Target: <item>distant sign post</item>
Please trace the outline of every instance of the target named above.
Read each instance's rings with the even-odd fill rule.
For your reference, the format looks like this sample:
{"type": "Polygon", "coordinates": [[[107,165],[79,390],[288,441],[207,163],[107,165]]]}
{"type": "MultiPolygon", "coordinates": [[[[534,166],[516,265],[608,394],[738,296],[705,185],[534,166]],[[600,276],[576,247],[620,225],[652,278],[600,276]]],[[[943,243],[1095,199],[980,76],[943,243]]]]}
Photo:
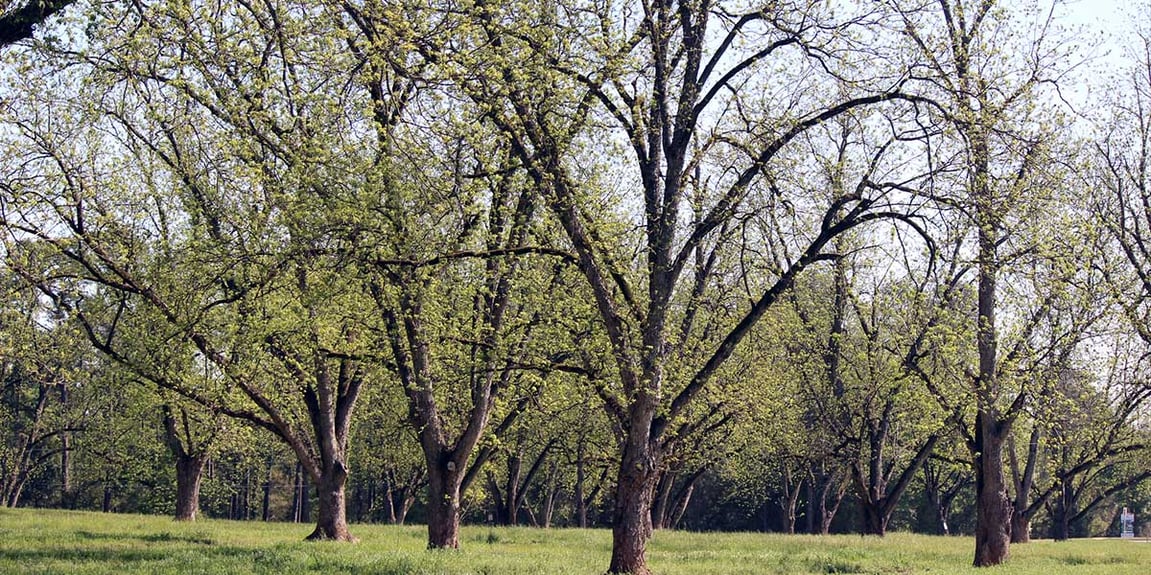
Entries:
{"type": "Polygon", "coordinates": [[[1129,511],[1125,506],[1122,511],[1120,519],[1121,523],[1121,538],[1134,538],[1134,529],[1135,515],[1129,511]]]}

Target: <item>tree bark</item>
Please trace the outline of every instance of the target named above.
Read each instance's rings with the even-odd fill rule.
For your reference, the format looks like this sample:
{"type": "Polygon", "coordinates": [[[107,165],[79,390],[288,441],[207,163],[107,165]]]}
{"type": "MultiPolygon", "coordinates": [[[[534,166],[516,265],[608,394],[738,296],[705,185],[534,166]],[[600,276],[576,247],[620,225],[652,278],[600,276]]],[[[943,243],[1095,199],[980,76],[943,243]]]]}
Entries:
{"type": "MultiPolygon", "coordinates": [[[[608,572],[615,574],[647,575],[651,573],[646,564],[646,544],[652,533],[651,511],[658,477],[659,462],[662,455],[657,447],[648,442],[648,433],[636,433],[634,429],[629,429],[617,478],[616,497],[613,519],[613,548],[608,572]]],[[[646,431],[648,426],[639,426],[646,431]]],[[[655,404],[651,404],[653,415],[655,404]]]]}
{"type": "Polygon", "coordinates": [[[672,489],[674,485],[676,473],[671,469],[667,469],[662,472],[656,483],[656,488],[651,511],[652,519],[652,526],[653,530],[660,530],[665,528],[665,524],[668,520],[669,511],[668,510],[672,489]]]}
{"type": "Polygon", "coordinates": [[[1011,535],[1013,508],[1006,489],[1002,457],[1004,438],[999,424],[991,421],[987,415],[981,414],[977,419],[977,443],[981,448],[976,457],[976,549],[974,565],[980,567],[1000,564],[1008,558],[1011,535]]]}
{"type": "Polygon", "coordinates": [[[1010,543],[1014,544],[1019,543],[1029,543],[1031,538],[1030,534],[1031,526],[1031,518],[1020,513],[1016,510],[1012,515],[1011,526],[1011,538],[1010,543]]]}
{"type": "Polygon", "coordinates": [[[1071,519],[1075,512],[1076,503],[1074,489],[1068,480],[1060,480],[1059,493],[1054,508],[1051,513],[1052,529],[1052,538],[1057,541],[1065,541],[1071,537],[1071,519]]]}
{"type": "Polygon", "coordinates": [[[344,466],[341,462],[337,461],[325,469],[317,487],[318,497],[318,511],[317,524],[314,530],[306,539],[311,540],[357,541],[349,532],[346,517],[346,503],[345,488],[348,475],[344,466]]]}
{"type": "Polygon", "coordinates": [[[796,534],[797,513],[796,512],[799,496],[803,488],[805,480],[802,478],[798,484],[793,484],[793,474],[791,469],[785,467],[783,475],[783,499],[780,504],[781,509],[784,514],[784,529],[787,534],[796,534]]]}
{"type": "Polygon", "coordinates": [[[456,467],[455,463],[449,460],[442,462],[429,462],[428,507],[428,549],[459,549],[459,538],[460,490],[462,475],[456,467]]]}
{"type": "Polygon", "coordinates": [[[1011,543],[1030,543],[1030,530],[1032,517],[1038,508],[1038,504],[1032,506],[1031,501],[1031,492],[1034,485],[1035,472],[1038,461],[1039,447],[1042,436],[1040,427],[1036,425],[1032,430],[1028,444],[1027,458],[1024,463],[1024,468],[1020,470],[1013,438],[1009,435],[1008,440],[1009,459],[1015,491],[1014,506],[1012,517],[1011,543]]]}
{"type": "Polygon", "coordinates": [[[546,487],[546,491],[543,506],[543,526],[546,530],[552,526],[555,508],[555,504],[559,491],[557,464],[553,461],[550,465],[546,487]]]}
{"type": "MultiPolygon", "coordinates": [[[[72,480],[72,464],[71,459],[72,441],[72,433],[64,430],[60,435],[61,442],[60,463],[61,482],[60,503],[62,507],[69,508],[73,507],[72,480]]],[[[69,403],[69,389],[67,383],[60,383],[59,388],[60,405],[66,408],[69,403]]]]}
{"type": "Polygon", "coordinates": [[[177,486],[175,520],[180,521],[194,521],[198,518],[201,479],[204,466],[207,460],[207,456],[191,456],[185,455],[177,457],[176,467],[177,471],[177,486]]]}
{"type": "Polygon", "coordinates": [[[271,520],[270,512],[271,496],[273,476],[272,478],[273,468],[270,460],[263,486],[263,492],[261,508],[261,520],[266,522],[271,520]]]}
{"type": "Polygon", "coordinates": [[[974,459],[976,478],[976,533],[975,566],[994,566],[1008,559],[1013,507],[1007,489],[1003,463],[1003,445],[1010,432],[1015,409],[1022,409],[1022,404],[1012,405],[1002,417],[996,405],[1001,393],[999,377],[997,320],[997,282],[1001,264],[997,251],[1002,227],[1002,215],[991,180],[989,128],[977,125],[967,131],[972,163],[969,185],[973,202],[978,241],[978,277],[976,331],[978,358],[978,374],[974,382],[974,393],[977,412],[974,424],[974,437],[970,446],[974,459]]]}

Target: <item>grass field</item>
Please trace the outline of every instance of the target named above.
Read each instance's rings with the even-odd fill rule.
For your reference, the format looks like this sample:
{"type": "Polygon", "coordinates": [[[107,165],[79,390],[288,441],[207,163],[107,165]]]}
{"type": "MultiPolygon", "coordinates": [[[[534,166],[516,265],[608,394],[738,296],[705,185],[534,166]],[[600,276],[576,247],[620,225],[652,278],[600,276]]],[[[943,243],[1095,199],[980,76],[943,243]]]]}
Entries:
{"type": "MultiPolygon", "coordinates": [[[[185,525],[162,517],[0,508],[0,573],[153,574],[221,573],[226,574],[337,573],[384,574],[601,574],[608,564],[610,532],[601,530],[464,527],[461,551],[426,552],[423,526],[353,525],[353,533],[362,540],[357,544],[305,543],[300,540],[311,530],[308,525],[207,520],[185,525]]],[[[1151,543],[1110,540],[1085,540],[1059,543],[1040,541],[1014,547],[1008,565],[984,570],[970,568],[973,542],[968,538],[943,538],[899,533],[880,538],[658,532],[649,548],[649,564],[659,575],[814,573],[938,574],[959,573],[988,575],[1123,574],[1151,574],[1151,543]]]]}

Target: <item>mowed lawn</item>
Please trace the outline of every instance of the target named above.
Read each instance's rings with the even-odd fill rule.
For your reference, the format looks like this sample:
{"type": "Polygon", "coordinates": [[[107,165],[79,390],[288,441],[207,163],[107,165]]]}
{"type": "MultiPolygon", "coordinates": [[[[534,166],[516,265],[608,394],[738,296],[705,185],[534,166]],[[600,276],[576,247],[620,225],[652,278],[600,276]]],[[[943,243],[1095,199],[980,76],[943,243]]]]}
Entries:
{"type": "MultiPolygon", "coordinates": [[[[610,531],[601,530],[464,527],[460,551],[426,551],[423,526],[353,525],[353,533],[361,539],[358,544],[304,543],[310,526],[295,524],[206,520],[186,525],[162,517],[0,508],[0,573],[151,574],[219,573],[224,574],[339,573],[376,574],[603,574],[610,552],[610,531]]],[[[958,573],[989,575],[1028,574],[1151,574],[1151,543],[1114,540],[1040,541],[1014,547],[1008,565],[981,571],[970,567],[973,540],[965,537],[946,538],[896,533],[883,538],[794,536],[751,534],[705,534],[658,531],[649,549],[649,565],[659,574],[875,573],[879,574],[958,573]]]]}

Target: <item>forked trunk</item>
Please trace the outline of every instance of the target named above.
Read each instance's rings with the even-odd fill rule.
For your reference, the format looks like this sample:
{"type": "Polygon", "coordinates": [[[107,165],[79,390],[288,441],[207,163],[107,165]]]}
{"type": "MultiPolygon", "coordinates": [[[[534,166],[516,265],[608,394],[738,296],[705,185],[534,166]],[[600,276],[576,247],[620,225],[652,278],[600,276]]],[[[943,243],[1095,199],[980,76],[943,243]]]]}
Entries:
{"type": "Polygon", "coordinates": [[[657,483],[660,453],[643,438],[636,439],[629,436],[619,470],[613,521],[613,544],[611,561],[608,572],[614,574],[647,575],[651,573],[646,564],[646,545],[652,534],[651,512],[657,483]]]}
{"type": "Polygon", "coordinates": [[[306,538],[310,540],[357,541],[349,532],[347,524],[345,488],[348,474],[342,463],[335,462],[325,470],[317,487],[318,495],[318,513],[316,529],[306,538]]]}
{"type": "Polygon", "coordinates": [[[199,497],[202,472],[208,457],[202,456],[181,456],[177,458],[176,466],[177,470],[177,487],[175,521],[196,521],[199,509],[199,497]]]}
{"type": "Polygon", "coordinates": [[[797,510],[798,501],[805,479],[801,478],[799,484],[792,484],[790,471],[785,471],[784,476],[784,498],[781,504],[781,508],[784,513],[784,528],[787,534],[796,534],[797,510]]]}
{"type": "Polygon", "coordinates": [[[1035,508],[1030,501],[1038,459],[1041,436],[1041,430],[1040,426],[1035,426],[1032,430],[1028,444],[1027,457],[1021,470],[1013,435],[1007,437],[1007,447],[1012,477],[1015,488],[1014,510],[1012,518],[1011,543],[1026,543],[1030,542],[1031,521],[1035,508]]]}
{"type": "Polygon", "coordinates": [[[428,504],[428,549],[459,549],[460,500],[460,488],[462,475],[451,461],[443,464],[429,463],[428,504]]]}
{"type": "Polygon", "coordinates": [[[976,503],[977,509],[975,566],[980,567],[1001,564],[1008,558],[1011,536],[1013,508],[1006,488],[1002,456],[1003,436],[996,423],[986,421],[988,416],[977,417],[980,436],[977,441],[980,451],[976,458],[976,503]]]}

